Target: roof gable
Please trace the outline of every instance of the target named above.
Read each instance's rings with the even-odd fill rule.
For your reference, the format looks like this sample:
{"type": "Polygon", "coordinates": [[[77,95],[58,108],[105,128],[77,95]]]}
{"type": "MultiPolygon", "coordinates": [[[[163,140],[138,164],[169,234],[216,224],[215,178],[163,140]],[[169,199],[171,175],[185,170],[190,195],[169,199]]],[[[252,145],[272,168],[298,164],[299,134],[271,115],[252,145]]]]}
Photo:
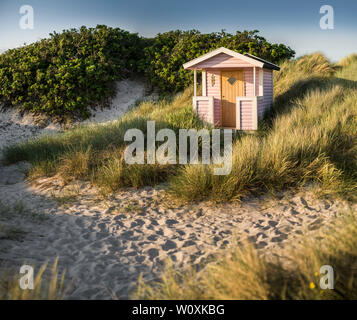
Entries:
{"type": "Polygon", "coordinates": [[[234,57],[225,53],[219,53],[194,65],[192,68],[200,70],[210,68],[220,69],[223,68],[232,68],[243,67],[241,68],[248,67],[255,67],[252,63],[248,62],[236,57],[234,57]]]}
{"type": "Polygon", "coordinates": [[[280,71],[280,67],[268,61],[261,58],[248,53],[245,53],[244,55],[252,58],[256,60],[260,61],[264,63],[264,68],[272,69],[275,70],[280,71]]]}
{"type": "Polygon", "coordinates": [[[215,62],[219,68],[218,61],[224,62],[220,65],[224,67],[224,63],[228,67],[241,67],[254,66],[262,68],[267,68],[271,69],[280,70],[280,68],[273,64],[255,56],[246,54],[244,55],[223,47],[221,47],[183,64],[184,69],[201,69],[206,67],[213,68],[215,67],[215,62]],[[225,62],[230,59],[229,63],[225,62]]]}

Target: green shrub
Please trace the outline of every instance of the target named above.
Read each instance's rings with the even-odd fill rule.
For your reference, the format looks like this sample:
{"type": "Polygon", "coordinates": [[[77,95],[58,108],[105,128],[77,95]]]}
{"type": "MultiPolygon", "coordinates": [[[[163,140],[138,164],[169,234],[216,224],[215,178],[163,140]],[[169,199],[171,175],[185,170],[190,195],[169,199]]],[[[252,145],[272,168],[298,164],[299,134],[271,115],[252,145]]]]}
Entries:
{"type": "Polygon", "coordinates": [[[118,28],[112,28],[99,24],[96,28],[85,28],[65,30],[61,33],[50,34],[50,38],[19,48],[9,50],[0,55],[0,103],[8,107],[21,106],[22,110],[44,114],[61,119],[75,117],[85,118],[90,116],[90,107],[105,106],[114,93],[114,81],[139,73],[145,75],[148,81],[161,89],[161,94],[169,94],[183,89],[191,83],[192,77],[189,71],[183,69],[182,64],[217,47],[224,46],[240,52],[250,52],[274,62],[294,56],[294,51],[284,45],[270,44],[263,38],[257,35],[257,31],[237,33],[232,35],[223,32],[219,33],[202,34],[197,31],[172,31],[158,35],[153,39],[146,39],[118,28]]]}
{"type": "Polygon", "coordinates": [[[139,67],[155,85],[165,92],[179,91],[191,84],[192,80],[191,72],[183,69],[182,64],[210,51],[223,46],[241,53],[250,53],[276,63],[284,59],[289,59],[293,57],[295,53],[292,49],[282,44],[272,44],[266,41],[266,39],[258,35],[258,30],[240,32],[238,31],[234,34],[230,34],[223,31],[207,34],[203,34],[196,30],[184,31],[177,30],[159,34],[151,41],[151,45],[144,48],[145,58],[140,63],[139,67]]]}
{"type": "Polygon", "coordinates": [[[11,49],[0,55],[0,102],[7,106],[14,106],[21,105],[23,110],[45,113],[49,115],[62,117],[66,115],[77,116],[85,118],[90,115],[88,107],[99,104],[104,105],[109,97],[113,95],[113,80],[124,78],[136,71],[136,61],[140,58],[142,42],[138,35],[119,29],[99,25],[95,28],[82,27],[78,29],[65,30],[60,34],[56,33],[50,34],[50,38],[16,49],[11,49]]]}

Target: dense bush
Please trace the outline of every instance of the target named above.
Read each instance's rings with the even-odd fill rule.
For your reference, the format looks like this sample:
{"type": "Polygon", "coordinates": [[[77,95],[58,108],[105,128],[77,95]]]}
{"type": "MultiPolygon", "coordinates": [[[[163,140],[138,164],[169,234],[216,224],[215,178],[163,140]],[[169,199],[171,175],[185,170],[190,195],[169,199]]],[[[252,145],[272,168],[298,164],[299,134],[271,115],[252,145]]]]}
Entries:
{"type": "Polygon", "coordinates": [[[176,91],[181,90],[192,82],[192,75],[190,71],[183,69],[182,64],[210,51],[222,46],[240,53],[249,53],[258,56],[274,63],[291,58],[295,55],[295,51],[288,47],[282,44],[271,44],[264,38],[258,35],[258,30],[240,32],[238,31],[233,35],[223,31],[209,34],[203,34],[196,30],[184,31],[176,30],[157,35],[151,42],[151,46],[146,46],[144,50],[145,54],[145,58],[141,63],[140,68],[151,80],[154,84],[164,91],[176,91]]]}
{"type": "Polygon", "coordinates": [[[89,114],[88,107],[99,103],[104,104],[107,98],[113,94],[113,80],[123,78],[136,70],[136,64],[142,43],[138,35],[116,28],[111,28],[104,26],[98,26],[94,28],[82,27],[78,30],[74,29],[64,31],[60,34],[56,33],[51,34],[49,39],[44,39],[33,44],[16,49],[9,50],[0,56],[0,102],[7,106],[22,105],[24,110],[62,116],[66,114],[76,115],[86,118],[89,114]]]}
{"type": "Polygon", "coordinates": [[[204,34],[194,30],[190,31],[172,31],[158,35],[152,39],[143,38],[118,28],[113,28],[99,25],[95,28],[82,27],[78,29],[65,30],[60,34],[56,33],[50,34],[50,38],[20,48],[9,50],[0,56],[0,103],[8,107],[21,105],[23,110],[45,113],[52,116],[70,115],[84,118],[90,115],[88,107],[105,104],[108,98],[112,96],[114,81],[138,72],[144,74],[151,83],[166,93],[180,90],[188,86],[192,80],[190,72],[183,69],[182,64],[215,48],[222,46],[241,52],[248,52],[275,62],[294,56],[294,51],[282,44],[270,44],[255,31],[247,32],[238,32],[234,35],[223,32],[218,33],[204,34]]]}

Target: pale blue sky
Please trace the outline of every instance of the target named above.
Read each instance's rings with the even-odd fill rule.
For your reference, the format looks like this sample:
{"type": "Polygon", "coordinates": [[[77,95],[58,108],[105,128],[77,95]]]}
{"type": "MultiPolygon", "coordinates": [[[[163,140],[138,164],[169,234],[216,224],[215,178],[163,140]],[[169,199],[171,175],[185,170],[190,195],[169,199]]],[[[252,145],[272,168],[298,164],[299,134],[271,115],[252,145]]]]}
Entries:
{"type": "Polygon", "coordinates": [[[321,51],[333,60],[337,60],[353,52],[357,52],[357,0],[302,0],[294,2],[285,0],[255,1],[227,0],[223,1],[181,0],[105,0],[98,1],[90,0],[85,1],[77,0],[0,0],[0,50],[15,47],[24,43],[30,43],[45,37],[51,32],[85,25],[89,27],[104,24],[136,32],[144,36],[153,36],[159,32],[163,32],[175,29],[197,29],[203,32],[219,31],[224,28],[229,32],[258,29],[262,35],[270,41],[290,45],[299,55],[317,51],[321,51]],[[25,4],[31,5],[34,9],[34,30],[22,30],[19,26],[19,8],[25,4]],[[334,30],[320,30],[319,21],[322,16],[319,12],[320,7],[326,4],[330,5],[334,8],[335,16],[334,30]]]}

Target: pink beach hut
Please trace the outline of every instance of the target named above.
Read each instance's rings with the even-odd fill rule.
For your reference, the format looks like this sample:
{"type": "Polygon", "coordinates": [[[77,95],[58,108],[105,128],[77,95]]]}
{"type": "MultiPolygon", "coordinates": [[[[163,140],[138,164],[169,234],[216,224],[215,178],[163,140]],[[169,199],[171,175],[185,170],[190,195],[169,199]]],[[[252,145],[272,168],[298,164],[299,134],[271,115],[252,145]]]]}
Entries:
{"type": "Polygon", "coordinates": [[[193,107],[195,111],[202,120],[213,124],[217,127],[230,128],[237,130],[256,130],[258,126],[258,122],[266,111],[272,106],[273,100],[273,70],[281,70],[278,66],[253,55],[249,54],[241,54],[223,47],[221,47],[184,64],[183,67],[194,71],[194,88],[193,107]],[[202,96],[197,96],[197,70],[202,71],[202,96]]]}

